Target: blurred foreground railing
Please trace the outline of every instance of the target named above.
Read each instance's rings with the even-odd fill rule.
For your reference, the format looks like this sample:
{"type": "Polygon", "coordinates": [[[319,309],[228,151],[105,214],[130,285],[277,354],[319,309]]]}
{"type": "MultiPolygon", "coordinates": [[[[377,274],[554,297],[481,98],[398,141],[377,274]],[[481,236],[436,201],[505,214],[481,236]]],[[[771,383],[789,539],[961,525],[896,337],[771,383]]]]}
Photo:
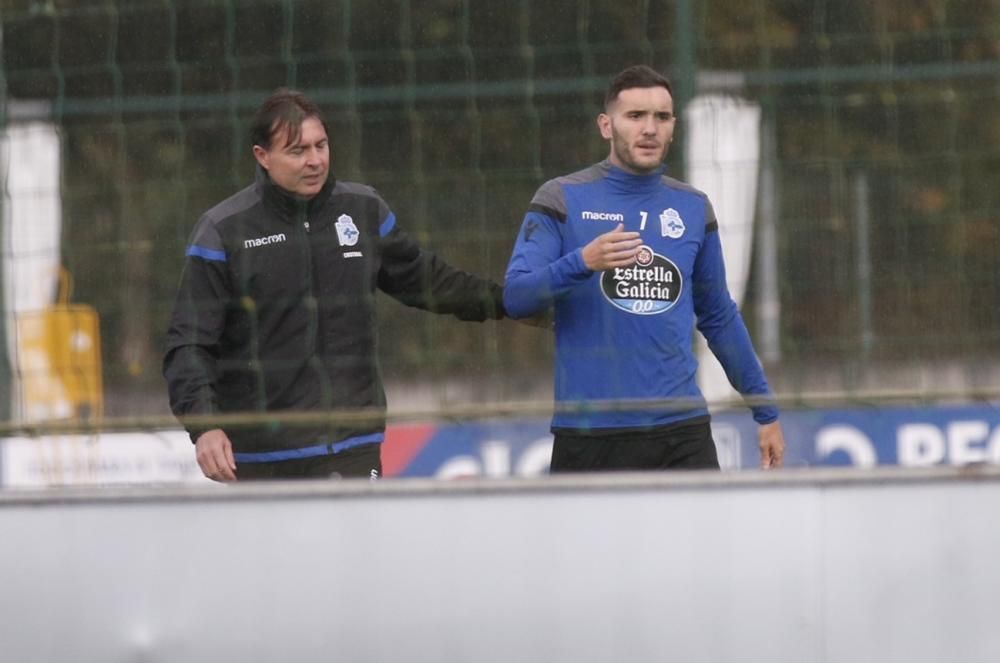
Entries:
{"type": "Polygon", "coordinates": [[[660,473],[507,480],[361,482],[357,481],[157,488],[81,489],[0,493],[0,656],[23,663],[66,660],[303,661],[337,659],[355,661],[586,661],[628,660],[849,662],[884,661],[985,663],[1000,660],[995,601],[1000,582],[1000,530],[989,523],[1000,497],[1000,467],[788,471],[777,473],[660,473]]]}

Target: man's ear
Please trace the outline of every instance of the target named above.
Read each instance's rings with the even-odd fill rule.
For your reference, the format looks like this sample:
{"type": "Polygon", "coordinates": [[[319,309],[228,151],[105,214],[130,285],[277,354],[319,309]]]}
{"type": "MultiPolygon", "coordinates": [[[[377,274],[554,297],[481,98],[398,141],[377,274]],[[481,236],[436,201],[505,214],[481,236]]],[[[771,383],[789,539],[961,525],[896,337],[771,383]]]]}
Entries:
{"type": "Polygon", "coordinates": [[[601,113],[597,118],[597,122],[602,138],[610,140],[612,137],[612,132],[611,119],[609,115],[605,113],[601,113]]]}
{"type": "Polygon", "coordinates": [[[259,145],[253,145],[253,153],[256,160],[260,166],[266,170],[268,169],[268,162],[269,152],[259,145]]]}

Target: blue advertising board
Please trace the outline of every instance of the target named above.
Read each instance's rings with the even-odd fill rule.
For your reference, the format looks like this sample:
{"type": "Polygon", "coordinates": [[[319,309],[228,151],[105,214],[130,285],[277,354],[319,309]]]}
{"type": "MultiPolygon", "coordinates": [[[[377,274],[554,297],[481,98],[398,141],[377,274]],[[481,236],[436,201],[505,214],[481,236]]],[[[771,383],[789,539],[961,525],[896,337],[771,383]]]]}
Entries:
{"type": "MultiPolygon", "coordinates": [[[[937,465],[1000,464],[1000,407],[981,405],[784,410],[781,419],[787,441],[785,467],[849,466],[866,467],[893,465],[912,467],[937,465]]],[[[181,430],[150,433],[109,433],[98,436],[43,436],[0,440],[0,487],[31,487],[84,484],[204,482],[187,435],[181,430]]],[[[385,477],[433,477],[437,478],[535,476],[547,473],[552,443],[548,418],[472,422],[459,424],[411,424],[390,426],[381,452],[385,477]]],[[[713,414],[712,427],[721,465],[726,470],[752,470],[758,466],[757,426],[746,409],[713,414]]]]}
{"type": "MultiPolygon", "coordinates": [[[[787,443],[785,467],[836,466],[872,467],[879,465],[924,466],[943,464],[1000,463],[1000,408],[989,405],[960,406],[785,410],[781,419],[787,443]]],[[[533,419],[479,423],[390,427],[383,455],[386,476],[458,477],[463,476],[530,476],[546,473],[552,440],[548,419],[533,419]]],[[[751,469],[758,466],[757,427],[746,410],[714,414],[712,425],[721,465],[726,469],[751,469]]]]}

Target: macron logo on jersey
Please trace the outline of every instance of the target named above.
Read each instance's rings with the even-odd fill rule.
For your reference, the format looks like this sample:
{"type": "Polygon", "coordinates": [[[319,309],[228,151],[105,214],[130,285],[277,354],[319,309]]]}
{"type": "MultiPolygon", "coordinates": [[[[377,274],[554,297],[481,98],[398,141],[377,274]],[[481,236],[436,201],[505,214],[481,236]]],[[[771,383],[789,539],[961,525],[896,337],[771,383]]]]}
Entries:
{"type": "Polygon", "coordinates": [[[245,240],[244,245],[245,248],[252,248],[275,243],[286,241],[286,235],[282,233],[245,240]]]}
{"type": "Polygon", "coordinates": [[[582,220],[606,221],[619,222],[624,222],[625,218],[624,214],[620,213],[596,212],[587,210],[582,212],[582,220]]]}

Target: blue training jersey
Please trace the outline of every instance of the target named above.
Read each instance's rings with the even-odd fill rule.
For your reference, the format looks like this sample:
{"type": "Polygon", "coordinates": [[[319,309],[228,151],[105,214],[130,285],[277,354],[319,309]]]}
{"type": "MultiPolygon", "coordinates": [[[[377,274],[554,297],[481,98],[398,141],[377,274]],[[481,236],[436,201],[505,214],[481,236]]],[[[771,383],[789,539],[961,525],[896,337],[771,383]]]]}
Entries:
{"type": "MultiPolygon", "coordinates": [[[[704,335],[735,389],[745,396],[769,397],[770,389],[741,316],[728,291],[718,225],[707,195],[660,172],[643,176],[627,173],[606,160],[576,173],[548,181],[536,193],[526,215],[507,270],[504,300],[508,314],[518,319],[555,307],[555,396],[558,406],[553,421],[553,429],[604,430],[646,428],[709,415],[696,381],[697,365],[692,338],[695,327],[704,335]],[[643,244],[633,265],[597,273],[586,268],[581,250],[596,237],[614,229],[621,222],[625,231],[639,231],[643,244]],[[621,401],[670,399],[670,406],[627,408],[621,401]],[[602,411],[600,401],[615,401],[615,406],[602,411]]],[[[771,404],[752,404],[753,417],[761,425],[778,419],[778,410],[771,404]]]]}

